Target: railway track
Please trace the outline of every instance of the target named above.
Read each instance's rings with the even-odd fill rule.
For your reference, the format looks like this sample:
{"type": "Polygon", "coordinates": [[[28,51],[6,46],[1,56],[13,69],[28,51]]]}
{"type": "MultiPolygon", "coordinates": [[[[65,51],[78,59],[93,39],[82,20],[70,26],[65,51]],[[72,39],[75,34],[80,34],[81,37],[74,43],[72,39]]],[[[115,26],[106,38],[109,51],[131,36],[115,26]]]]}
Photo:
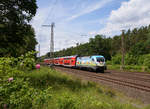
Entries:
{"type": "Polygon", "coordinates": [[[113,77],[107,76],[109,75],[106,75],[102,74],[104,75],[99,75],[99,74],[86,71],[79,70],[75,69],[71,69],[59,67],[54,67],[57,69],[65,71],[70,71],[68,72],[79,74],[79,75],[88,77],[96,80],[97,81],[103,81],[116,84],[118,85],[130,87],[136,89],[147,92],[150,92],[150,86],[144,84],[134,83],[136,82],[127,81],[126,79],[122,79],[121,77],[121,79],[117,79],[113,77]]]}
{"type": "Polygon", "coordinates": [[[150,74],[145,72],[129,72],[125,71],[127,72],[122,71],[112,70],[107,70],[108,72],[112,72],[117,74],[121,74],[134,75],[145,77],[145,79],[149,79],[150,81],[150,74]]]}
{"type": "Polygon", "coordinates": [[[119,77],[126,78],[133,80],[139,80],[140,81],[149,83],[150,81],[150,77],[143,77],[141,74],[140,76],[135,74],[127,73],[129,74],[123,73],[116,73],[112,71],[111,73],[105,73],[105,75],[110,75],[115,77],[119,77]]]}

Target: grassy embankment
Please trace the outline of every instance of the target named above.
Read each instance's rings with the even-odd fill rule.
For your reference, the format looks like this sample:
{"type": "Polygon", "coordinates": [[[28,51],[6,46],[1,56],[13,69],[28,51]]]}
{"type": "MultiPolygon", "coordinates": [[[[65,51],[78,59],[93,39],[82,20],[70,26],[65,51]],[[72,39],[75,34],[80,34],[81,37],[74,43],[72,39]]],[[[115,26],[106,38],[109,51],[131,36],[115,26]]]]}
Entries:
{"type": "MultiPolygon", "coordinates": [[[[125,65],[125,66],[124,70],[134,72],[149,72],[150,74],[150,69],[146,66],[130,65],[125,65]]],[[[112,65],[108,64],[107,66],[109,70],[120,70],[121,65],[112,65]]]]}
{"type": "MultiPolygon", "coordinates": [[[[43,106],[44,109],[138,109],[129,103],[129,101],[125,101],[125,103],[119,101],[122,99],[118,97],[117,94],[109,89],[104,88],[99,86],[94,83],[82,81],[60,73],[47,67],[43,67],[39,70],[33,70],[33,71],[29,73],[25,73],[27,74],[23,76],[30,78],[30,83],[32,87],[40,89],[46,89],[47,87],[51,87],[51,89],[48,93],[52,96],[51,97],[48,102],[48,104],[43,106]]],[[[145,108],[143,109],[149,109],[149,107],[145,108]]]]}

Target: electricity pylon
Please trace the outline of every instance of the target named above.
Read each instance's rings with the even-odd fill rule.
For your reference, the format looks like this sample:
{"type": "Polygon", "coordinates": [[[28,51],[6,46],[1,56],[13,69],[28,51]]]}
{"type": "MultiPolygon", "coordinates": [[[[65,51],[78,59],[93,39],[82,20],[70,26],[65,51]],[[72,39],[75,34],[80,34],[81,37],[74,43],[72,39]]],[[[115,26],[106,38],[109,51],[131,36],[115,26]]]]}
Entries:
{"type": "Polygon", "coordinates": [[[44,27],[51,27],[51,32],[50,45],[50,57],[52,58],[53,57],[54,49],[54,27],[55,25],[53,21],[51,24],[52,25],[41,25],[44,27]]]}

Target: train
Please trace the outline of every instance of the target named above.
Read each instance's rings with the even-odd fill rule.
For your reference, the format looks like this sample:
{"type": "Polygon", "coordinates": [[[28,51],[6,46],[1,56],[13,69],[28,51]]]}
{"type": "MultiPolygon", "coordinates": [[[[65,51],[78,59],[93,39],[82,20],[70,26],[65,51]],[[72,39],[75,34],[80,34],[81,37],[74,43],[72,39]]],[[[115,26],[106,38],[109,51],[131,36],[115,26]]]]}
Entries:
{"type": "Polygon", "coordinates": [[[104,56],[100,55],[87,56],[83,56],[81,57],[77,55],[73,55],[75,56],[68,56],[53,58],[44,59],[44,63],[48,65],[62,66],[67,67],[82,69],[87,69],[91,71],[100,72],[104,73],[104,70],[108,69],[107,68],[104,56]]]}

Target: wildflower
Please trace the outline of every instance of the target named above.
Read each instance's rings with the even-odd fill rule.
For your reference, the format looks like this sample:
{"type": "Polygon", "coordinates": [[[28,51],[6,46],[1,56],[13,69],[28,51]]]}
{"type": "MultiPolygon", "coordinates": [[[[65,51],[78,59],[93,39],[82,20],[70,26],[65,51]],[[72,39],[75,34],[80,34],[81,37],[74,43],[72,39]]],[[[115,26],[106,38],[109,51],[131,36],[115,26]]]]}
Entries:
{"type": "Polygon", "coordinates": [[[13,81],[13,77],[9,77],[11,78],[8,78],[8,82],[9,82],[13,81]]]}
{"type": "Polygon", "coordinates": [[[7,109],[7,104],[4,104],[4,109],[7,109]]]}
{"type": "Polygon", "coordinates": [[[36,67],[36,69],[40,69],[40,64],[37,64],[36,67]]]}

